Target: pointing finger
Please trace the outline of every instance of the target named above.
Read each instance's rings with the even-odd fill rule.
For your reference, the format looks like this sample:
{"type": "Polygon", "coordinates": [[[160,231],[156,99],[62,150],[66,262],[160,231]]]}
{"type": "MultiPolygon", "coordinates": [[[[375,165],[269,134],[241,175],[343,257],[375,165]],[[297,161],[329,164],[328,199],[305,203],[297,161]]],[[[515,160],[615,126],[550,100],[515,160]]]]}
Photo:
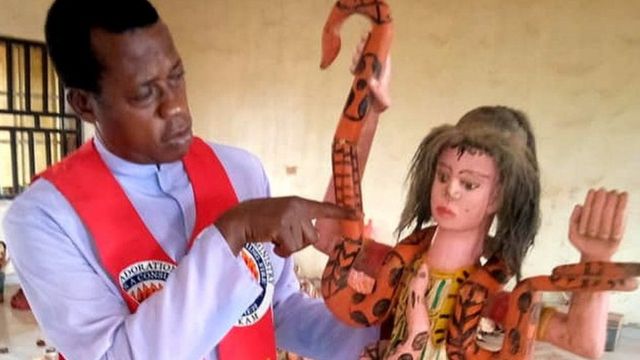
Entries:
{"type": "Polygon", "coordinates": [[[329,203],[318,202],[310,200],[304,200],[306,201],[305,205],[307,209],[307,215],[311,218],[330,218],[334,219],[355,220],[359,220],[360,218],[355,210],[341,207],[337,205],[329,203]]]}

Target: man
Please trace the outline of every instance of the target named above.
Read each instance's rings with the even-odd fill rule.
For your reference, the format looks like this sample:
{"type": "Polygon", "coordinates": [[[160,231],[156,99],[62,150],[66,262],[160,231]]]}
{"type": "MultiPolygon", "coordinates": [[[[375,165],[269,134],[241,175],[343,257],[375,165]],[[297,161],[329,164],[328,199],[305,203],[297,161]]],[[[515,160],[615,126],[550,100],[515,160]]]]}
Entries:
{"type": "Polygon", "coordinates": [[[0,240],[0,303],[4,303],[4,291],[6,276],[5,272],[5,268],[8,262],[6,251],[6,244],[4,241],[0,240]]]}
{"type": "Polygon", "coordinates": [[[153,6],[145,0],[56,0],[50,8],[45,29],[49,52],[57,70],[68,89],[68,101],[80,118],[95,125],[96,137],[63,162],[44,172],[12,205],[3,223],[16,268],[36,318],[48,337],[68,359],[273,359],[275,345],[317,359],[354,359],[365,344],[376,338],[378,329],[353,330],[336,322],[321,301],[310,300],[299,293],[291,259],[285,257],[318,239],[312,220],[318,218],[353,218],[353,214],[332,205],[296,198],[269,198],[269,184],[259,160],[243,150],[205,142],[192,136],[182,63],[166,25],[159,18],[153,6]]]}

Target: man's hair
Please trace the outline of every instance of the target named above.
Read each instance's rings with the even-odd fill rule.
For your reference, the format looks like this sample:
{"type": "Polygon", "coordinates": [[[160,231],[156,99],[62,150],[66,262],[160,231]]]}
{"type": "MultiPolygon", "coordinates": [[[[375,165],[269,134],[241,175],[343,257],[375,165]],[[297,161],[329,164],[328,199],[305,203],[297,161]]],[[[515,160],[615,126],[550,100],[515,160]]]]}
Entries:
{"type": "Polygon", "coordinates": [[[398,235],[404,230],[413,227],[417,231],[432,220],[431,207],[431,188],[435,179],[437,162],[440,155],[446,148],[455,148],[460,156],[466,152],[487,154],[495,160],[499,177],[499,207],[496,214],[497,223],[495,236],[485,239],[485,256],[497,255],[505,261],[510,271],[520,277],[520,269],[526,252],[533,244],[540,222],[540,180],[535,141],[532,128],[526,116],[522,112],[503,106],[485,106],[474,109],[463,116],[455,126],[445,125],[434,128],[423,140],[414,156],[408,178],[410,184],[404,209],[396,231],[398,235]]]}
{"type": "Polygon", "coordinates": [[[100,88],[99,83],[103,68],[92,47],[91,36],[91,29],[102,29],[108,32],[118,34],[134,29],[148,26],[157,22],[160,18],[154,7],[146,0],[56,0],[48,11],[45,27],[45,34],[48,51],[54,65],[63,83],[68,87],[99,93],[100,88]]]}

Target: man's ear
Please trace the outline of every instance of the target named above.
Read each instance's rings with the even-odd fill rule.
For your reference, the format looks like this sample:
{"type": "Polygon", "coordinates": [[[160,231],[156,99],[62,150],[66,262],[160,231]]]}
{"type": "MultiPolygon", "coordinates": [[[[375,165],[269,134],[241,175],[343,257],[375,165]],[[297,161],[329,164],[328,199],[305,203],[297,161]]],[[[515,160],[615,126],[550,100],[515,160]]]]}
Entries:
{"type": "Polygon", "coordinates": [[[81,119],[90,123],[95,124],[97,119],[95,101],[95,96],[90,92],[85,90],[72,88],[67,91],[67,100],[69,104],[73,109],[76,115],[80,117],[81,119]]]}

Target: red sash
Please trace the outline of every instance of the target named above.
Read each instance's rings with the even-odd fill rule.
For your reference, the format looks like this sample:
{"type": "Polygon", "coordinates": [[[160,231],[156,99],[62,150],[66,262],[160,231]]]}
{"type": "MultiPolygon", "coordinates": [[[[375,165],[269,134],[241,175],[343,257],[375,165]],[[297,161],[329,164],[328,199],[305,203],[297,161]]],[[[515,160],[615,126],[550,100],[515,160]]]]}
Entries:
{"type": "MultiPolygon", "coordinates": [[[[119,288],[131,312],[134,313],[141,302],[163,287],[166,277],[177,265],[163,250],[144,223],[120,186],[100,157],[93,142],[88,142],[63,161],[46,170],[41,176],[51,182],[68,200],[93,237],[101,263],[119,288]],[[135,273],[140,276],[128,276],[135,273]]],[[[193,188],[196,211],[195,225],[188,244],[190,248],[197,235],[207,226],[213,223],[225,211],[239,202],[222,165],[210,147],[200,139],[195,136],[183,163],[193,188]]],[[[219,359],[276,359],[272,313],[270,307],[263,317],[249,326],[235,326],[218,345],[219,359]]]]}

